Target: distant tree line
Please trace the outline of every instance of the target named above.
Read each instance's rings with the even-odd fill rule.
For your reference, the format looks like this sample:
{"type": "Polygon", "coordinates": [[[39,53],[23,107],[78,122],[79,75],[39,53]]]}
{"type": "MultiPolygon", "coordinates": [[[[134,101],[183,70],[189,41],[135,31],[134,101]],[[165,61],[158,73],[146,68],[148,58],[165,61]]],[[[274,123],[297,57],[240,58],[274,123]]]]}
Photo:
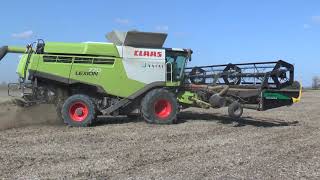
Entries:
{"type": "Polygon", "coordinates": [[[320,77],[318,76],[314,76],[312,80],[312,89],[320,89],[320,77]]]}

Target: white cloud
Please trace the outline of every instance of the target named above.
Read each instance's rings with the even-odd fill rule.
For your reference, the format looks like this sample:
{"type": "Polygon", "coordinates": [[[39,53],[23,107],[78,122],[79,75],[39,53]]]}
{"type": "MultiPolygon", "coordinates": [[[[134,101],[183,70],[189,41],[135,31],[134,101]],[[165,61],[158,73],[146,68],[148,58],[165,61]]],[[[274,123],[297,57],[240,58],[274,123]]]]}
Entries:
{"type": "Polygon", "coordinates": [[[305,29],[310,29],[311,27],[311,25],[309,24],[304,24],[303,27],[305,29]]]}
{"type": "Polygon", "coordinates": [[[320,15],[313,15],[315,16],[310,16],[309,19],[308,23],[304,24],[303,23],[303,28],[306,29],[308,29],[319,26],[320,24],[320,15]]]}
{"type": "Polygon", "coordinates": [[[14,33],[11,35],[13,38],[20,39],[27,39],[31,38],[34,34],[32,30],[27,30],[29,31],[26,31],[18,33],[14,33]]]}
{"type": "Polygon", "coordinates": [[[178,32],[174,32],[173,34],[177,37],[184,37],[188,35],[188,33],[184,32],[180,32],[182,31],[178,32]]]}
{"type": "Polygon", "coordinates": [[[165,32],[169,30],[169,29],[168,25],[159,25],[155,27],[156,31],[163,32],[165,32]]]}
{"type": "Polygon", "coordinates": [[[320,24],[320,16],[312,16],[311,19],[313,23],[320,24]]]}
{"type": "Polygon", "coordinates": [[[118,24],[124,25],[128,25],[130,23],[129,19],[119,18],[115,18],[114,21],[118,24]]]}

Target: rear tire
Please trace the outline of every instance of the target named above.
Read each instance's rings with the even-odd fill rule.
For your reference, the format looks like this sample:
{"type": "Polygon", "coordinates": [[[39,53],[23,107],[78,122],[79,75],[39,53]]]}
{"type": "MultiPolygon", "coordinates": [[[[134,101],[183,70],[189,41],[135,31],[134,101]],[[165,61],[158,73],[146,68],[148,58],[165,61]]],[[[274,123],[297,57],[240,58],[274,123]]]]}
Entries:
{"type": "Polygon", "coordinates": [[[173,93],[169,92],[168,90],[162,89],[154,89],[147,93],[143,99],[142,98],[141,106],[141,110],[142,116],[146,122],[150,123],[159,124],[171,124],[176,122],[178,109],[177,100],[173,93]]]}
{"type": "Polygon", "coordinates": [[[92,124],[96,116],[95,115],[96,111],[95,110],[95,106],[91,99],[86,95],[78,94],[74,95],[73,95],[68,98],[67,98],[62,107],[61,112],[62,117],[65,123],[70,126],[77,127],[84,127],[88,126],[92,124]]]}
{"type": "Polygon", "coordinates": [[[239,102],[235,101],[229,105],[228,108],[228,113],[231,118],[238,119],[242,116],[243,112],[243,108],[239,102]]]}

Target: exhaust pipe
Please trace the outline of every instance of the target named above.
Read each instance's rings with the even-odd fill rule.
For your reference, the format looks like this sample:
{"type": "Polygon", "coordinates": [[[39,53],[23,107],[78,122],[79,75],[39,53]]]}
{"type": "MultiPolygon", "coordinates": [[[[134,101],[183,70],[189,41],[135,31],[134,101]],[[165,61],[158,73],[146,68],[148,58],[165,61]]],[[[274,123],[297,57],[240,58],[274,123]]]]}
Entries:
{"type": "Polygon", "coordinates": [[[4,46],[0,48],[0,62],[7,53],[8,51],[8,46],[4,46]]]}

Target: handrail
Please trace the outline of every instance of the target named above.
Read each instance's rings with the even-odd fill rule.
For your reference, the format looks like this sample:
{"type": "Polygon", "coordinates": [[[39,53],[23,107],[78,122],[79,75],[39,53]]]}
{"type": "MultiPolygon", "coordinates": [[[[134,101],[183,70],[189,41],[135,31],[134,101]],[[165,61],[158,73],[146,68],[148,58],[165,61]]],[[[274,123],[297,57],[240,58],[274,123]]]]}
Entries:
{"type": "Polygon", "coordinates": [[[168,74],[170,73],[170,80],[172,84],[173,80],[173,67],[172,63],[168,62],[166,64],[166,82],[168,80],[167,75],[168,74]],[[170,69],[171,69],[169,73],[168,70],[168,69],[167,65],[170,65],[170,69]]]}

